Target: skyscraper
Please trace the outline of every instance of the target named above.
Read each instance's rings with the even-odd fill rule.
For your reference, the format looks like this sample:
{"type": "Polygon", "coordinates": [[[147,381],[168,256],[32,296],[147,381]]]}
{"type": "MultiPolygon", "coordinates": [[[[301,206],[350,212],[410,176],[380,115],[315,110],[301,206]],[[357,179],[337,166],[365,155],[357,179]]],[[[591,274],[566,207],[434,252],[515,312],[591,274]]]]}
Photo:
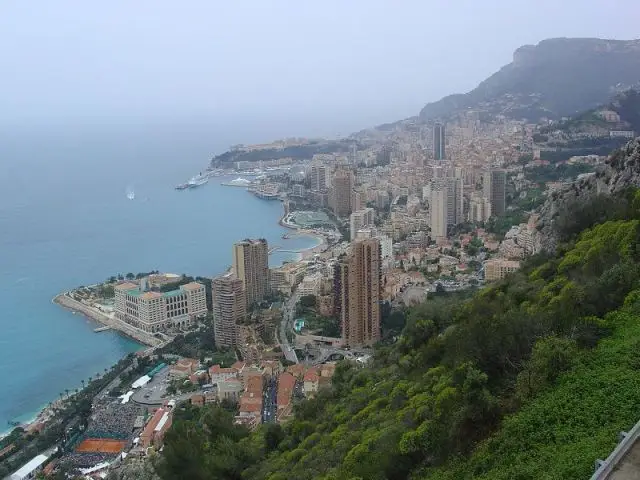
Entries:
{"type": "Polygon", "coordinates": [[[268,258],[269,254],[267,241],[264,239],[246,239],[235,244],[233,248],[233,270],[237,278],[241,280],[245,290],[247,307],[250,307],[256,303],[262,301],[270,292],[268,258]]]}
{"type": "Polygon", "coordinates": [[[337,217],[346,217],[350,215],[351,211],[353,180],[353,175],[350,169],[340,168],[334,173],[330,197],[330,204],[333,211],[337,217]]]}
{"type": "Polygon", "coordinates": [[[463,188],[462,179],[457,177],[449,177],[446,179],[447,185],[447,226],[454,226],[464,221],[463,214],[463,188]]]}
{"type": "Polygon", "coordinates": [[[323,191],[327,188],[328,170],[326,166],[321,164],[313,164],[311,167],[311,191],[323,191]]]}
{"type": "Polygon", "coordinates": [[[228,274],[215,278],[212,283],[212,297],[215,343],[216,347],[233,347],[237,345],[237,338],[238,324],[242,322],[246,319],[246,299],[244,287],[241,280],[230,274],[228,274]]]}
{"type": "Polygon", "coordinates": [[[445,151],[445,128],[444,124],[440,123],[435,123],[433,130],[433,144],[434,160],[443,160],[446,158],[445,151]]]}
{"type": "Polygon", "coordinates": [[[429,202],[430,224],[432,238],[439,242],[447,238],[448,210],[448,188],[445,182],[441,181],[435,181],[431,184],[429,202]]]}
{"type": "Polygon", "coordinates": [[[380,339],[380,310],[381,288],[380,265],[380,243],[378,239],[372,238],[358,241],[352,243],[350,253],[337,264],[334,271],[334,282],[336,311],[341,323],[343,344],[350,346],[373,345],[380,339]]]}
{"type": "Polygon", "coordinates": [[[506,209],[506,173],[504,170],[494,169],[485,170],[483,177],[483,196],[488,199],[491,205],[491,215],[503,215],[506,209]]]}

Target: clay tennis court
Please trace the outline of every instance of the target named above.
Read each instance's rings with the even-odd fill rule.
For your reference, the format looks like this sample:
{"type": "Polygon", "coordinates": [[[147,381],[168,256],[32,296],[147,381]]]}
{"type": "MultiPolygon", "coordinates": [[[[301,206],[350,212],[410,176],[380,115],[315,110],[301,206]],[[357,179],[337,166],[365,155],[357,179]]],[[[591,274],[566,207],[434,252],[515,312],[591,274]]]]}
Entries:
{"type": "Polygon", "coordinates": [[[126,441],[113,439],[103,439],[89,438],[82,441],[76,448],[76,452],[89,452],[112,453],[118,453],[123,450],[126,444],[126,441]]]}

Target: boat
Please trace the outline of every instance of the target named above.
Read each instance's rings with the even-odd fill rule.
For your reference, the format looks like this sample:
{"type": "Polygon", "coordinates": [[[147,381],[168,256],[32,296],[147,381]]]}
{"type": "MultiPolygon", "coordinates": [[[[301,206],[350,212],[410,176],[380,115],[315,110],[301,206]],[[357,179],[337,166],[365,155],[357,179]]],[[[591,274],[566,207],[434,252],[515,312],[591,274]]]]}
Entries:
{"type": "Polygon", "coordinates": [[[202,185],[206,184],[209,180],[208,176],[204,175],[201,172],[200,174],[193,177],[187,182],[188,187],[191,188],[195,188],[202,185]]]}
{"type": "Polygon", "coordinates": [[[183,190],[189,188],[189,184],[187,183],[183,183],[178,185],[174,188],[177,190],[183,190]]]}
{"type": "Polygon", "coordinates": [[[127,192],[127,198],[130,200],[134,200],[135,198],[135,193],[133,189],[129,189],[127,192]]]}
{"type": "Polygon", "coordinates": [[[222,185],[226,186],[247,187],[252,183],[250,180],[245,179],[241,177],[239,177],[235,179],[230,181],[231,182],[222,183],[222,185]]]}

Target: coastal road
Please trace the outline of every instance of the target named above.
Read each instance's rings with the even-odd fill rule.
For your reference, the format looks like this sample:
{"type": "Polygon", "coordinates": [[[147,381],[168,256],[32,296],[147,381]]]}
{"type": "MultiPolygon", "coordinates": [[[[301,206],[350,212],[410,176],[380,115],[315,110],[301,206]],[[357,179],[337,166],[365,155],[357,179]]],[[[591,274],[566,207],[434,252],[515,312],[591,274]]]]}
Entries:
{"type": "Polygon", "coordinates": [[[296,305],[298,301],[298,296],[297,292],[292,294],[290,298],[285,303],[283,307],[283,313],[279,331],[279,338],[280,346],[287,360],[295,363],[299,363],[296,353],[292,346],[290,344],[286,334],[287,330],[292,324],[295,313],[296,305]]]}

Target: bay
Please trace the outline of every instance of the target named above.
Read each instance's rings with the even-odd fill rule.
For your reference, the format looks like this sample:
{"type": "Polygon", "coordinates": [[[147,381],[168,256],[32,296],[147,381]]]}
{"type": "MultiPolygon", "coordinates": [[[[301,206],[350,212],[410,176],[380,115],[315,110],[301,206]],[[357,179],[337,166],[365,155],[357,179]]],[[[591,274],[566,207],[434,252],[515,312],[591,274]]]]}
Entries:
{"type": "MultiPolygon", "coordinates": [[[[243,238],[266,238],[270,244],[294,250],[315,245],[315,238],[281,239],[286,230],[277,224],[282,212],[281,202],[260,200],[243,189],[221,186],[219,177],[202,187],[186,191],[176,191],[173,187],[205,168],[212,153],[222,151],[235,139],[196,125],[123,127],[115,126],[60,128],[49,130],[0,132],[0,432],[9,429],[8,421],[26,421],[67,389],[79,388],[81,380],[93,376],[141,346],[114,332],[94,333],[95,324],[50,302],[53,296],[65,290],[101,281],[113,274],[154,270],[208,276],[219,274],[231,264],[231,244],[243,238]],[[126,198],[127,189],[134,188],[137,197],[133,201],[126,198]]],[[[274,265],[290,258],[292,254],[276,253],[270,259],[274,265]]]]}

